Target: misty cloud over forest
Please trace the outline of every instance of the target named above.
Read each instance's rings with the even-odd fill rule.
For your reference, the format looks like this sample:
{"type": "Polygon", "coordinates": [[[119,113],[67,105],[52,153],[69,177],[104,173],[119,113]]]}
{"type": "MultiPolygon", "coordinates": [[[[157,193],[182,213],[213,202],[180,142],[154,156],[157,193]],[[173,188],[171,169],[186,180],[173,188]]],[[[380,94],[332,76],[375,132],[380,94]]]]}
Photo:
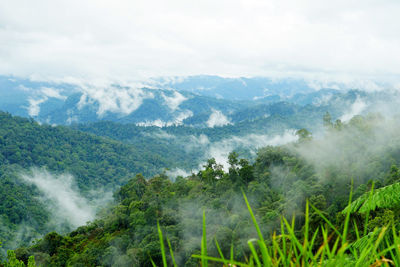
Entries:
{"type": "Polygon", "coordinates": [[[34,168],[28,172],[20,174],[23,181],[29,184],[35,185],[41,194],[39,198],[44,207],[50,212],[52,221],[48,223],[59,226],[64,225],[73,228],[84,225],[95,218],[96,212],[108,202],[112,201],[112,192],[106,192],[103,190],[94,190],[83,196],[76,184],[73,176],[69,174],[54,174],[44,169],[34,168]]]}

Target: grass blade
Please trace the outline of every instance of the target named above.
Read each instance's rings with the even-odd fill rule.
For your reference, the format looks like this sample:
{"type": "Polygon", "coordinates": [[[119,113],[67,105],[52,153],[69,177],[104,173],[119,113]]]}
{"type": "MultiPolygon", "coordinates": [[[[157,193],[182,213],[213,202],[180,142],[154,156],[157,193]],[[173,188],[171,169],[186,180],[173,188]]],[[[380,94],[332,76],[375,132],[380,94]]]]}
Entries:
{"type": "Polygon", "coordinates": [[[162,257],[163,265],[164,267],[168,267],[166,257],[164,242],[162,231],[159,224],[159,221],[157,221],[157,226],[160,242],[162,257]]]}
{"type": "Polygon", "coordinates": [[[255,260],[258,267],[261,267],[261,263],[256,251],[252,242],[257,241],[254,239],[252,239],[248,241],[248,245],[253,256],[254,260],[255,260]]]}
{"type": "Polygon", "coordinates": [[[201,243],[201,255],[204,256],[202,259],[202,267],[208,267],[208,260],[205,258],[207,255],[207,245],[206,228],[206,220],[205,211],[203,208],[203,225],[202,229],[203,231],[201,243]]]}
{"type": "Polygon", "coordinates": [[[167,241],[169,248],[171,257],[173,264],[174,267],[177,267],[176,261],[175,260],[174,255],[170,241],[167,236],[167,241]]]}
{"type": "MultiPolygon", "coordinates": [[[[202,263],[204,259],[204,261],[211,261],[224,263],[224,261],[223,259],[210,256],[200,255],[192,255],[193,258],[201,259],[202,263]]],[[[234,261],[229,260],[228,264],[229,263],[232,266],[236,265],[237,266],[249,267],[250,265],[245,263],[234,261]]]]}
{"type": "Polygon", "coordinates": [[[261,231],[254,214],[249,203],[247,198],[243,190],[242,189],[243,196],[247,207],[251,217],[254,225],[256,229],[259,239],[259,244],[263,259],[264,266],[269,266],[271,265],[271,261],[267,248],[266,244],[261,231]]]}
{"type": "Polygon", "coordinates": [[[215,242],[217,250],[222,260],[224,260],[224,264],[227,265],[227,261],[226,261],[221,249],[218,242],[216,238],[215,237],[215,242]]]}

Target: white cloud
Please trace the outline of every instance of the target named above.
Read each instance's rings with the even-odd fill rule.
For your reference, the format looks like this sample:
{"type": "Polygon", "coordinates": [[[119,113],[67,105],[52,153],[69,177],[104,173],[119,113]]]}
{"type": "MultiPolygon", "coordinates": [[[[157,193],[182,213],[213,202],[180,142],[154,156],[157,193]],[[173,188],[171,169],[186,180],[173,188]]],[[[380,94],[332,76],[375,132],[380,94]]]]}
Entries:
{"type": "Polygon", "coordinates": [[[191,175],[191,173],[179,168],[176,168],[172,170],[167,170],[165,174],[173,180],[175,180],[178,176],[187,177],[191,175]]]}
{"type": "Polygon", "coordinates": [[[34,117],[39,115],[40,111],[40,104],[41,104],[48,100],[48,98],[47,97],[43,97],[38,99],[33,98],[29,98],[28,100],[29,104],[28,111],[29,116],[34,117]]]}
{"type": "Polygon", "coordinates": [[[165,139],[169,140],[177,138],[174,135],[170,134],[169,134],[166,132],[161,130],[158,132],[156,132],[150,135],[150,134],[147,135],[153,136],[157,138],[165,139]]]}
{"type": "Polygon", "coordinates": [[[90,0],[86,1],[70,0],[51,1],[47,0],[28,1],[18,0],[10,1],[0,0],[0,73],[21,76],[30,76],[39,79],[88,80],[128,80],[159,76],[206,74],[214,74],[226,76],[283,75],[313,75],[388,79],[396,80],[400,73],[400,37],[398,33],[400,2],[396,0],[373,1],[349,0],[328,1],[308,0],[245,0],[229,0],[192,2],[179,0],[120,1],[90,0]]]}
{"type": "Polygon", "coordinates": [[[368,92],[372,92],[381,91],[385,89],[391,89],[395,88],[395,83],[391,82],[386,82],[375,80],[373,80],[370,78],[359,79],[349,75],[343,75],[332,77],[326,76],[320,76],[319,79],[313,79],[313,77],[306,78],[308,86],[317,90],[324,88],[337,89],[335,90],[356,89],[363,90],[368,92]]]}
{"type": "Polygon", "coordinates": [[[57,89],[53,88],[46,87],[42,87],[41,89],[41,93],[45,96],[49,98],[54,98],[58,99],[65,100],[67,97],[60,94],[60,93],[57,89]]]}
{"type": "MultiPolygon", "coordinates": [[[[18,88],[19,89],[26,92],[31,92],[32,90],[32,88],[27,87],[23,85],[19,85],[18,88]]],[[[9,79],[12,80],[14,79],[9,79]]]]}
{"type": "Polygon", "coordinates": [[[162,121],[161,119],[157,119],[153,121],[147,121],[136,123],[136,125],[141,126],[149,127],[150,126],[162,127],[171,126],[175,126],[182,125],[184,120],[192,116],[193,116],[193,112],[189,110],[185,110],[177,114],[174,120],[170,121],[162,121]]]}
{"type": "Polygon", "coordinates": [[[147,121],[136,123],[137,126],[141,126],[148,127],[152,126],[161,127],[159,128],[163,127],[168,126],[168,122],[165,122],[159,119],[152,121],[147,121]]]}
{"type": "Polygon", "coordinates": [[[350,120],[352,118],[357,115],[359,115],[366,109],[368,105],[359,97],[357,97],[357,98],[353,104],[351,105],[350,110],[341,116],[340,119],[341,121],[346,122],[350,120]]]}
{"type": "Polygon", "coordinates": [[[59,222],[68,222],[71,226],[75,227],[86,224],[90,220],[94,219],[95,211],[87,199],[80,195],[78,190],[75,185],[73,177],[65,174],[57,176],[54,176],[48,172],[43,170],[32,170],[32,174],[23,174],[21,178],[28,183],[33,184],[44,194],[43,202],[53,215],[55,220],[59,222]]]}
{"type": "Polygon", "coordinates": [[[185,142],[185,146],[184,146],[187,151],[192,151],[205,148],[206,147],[210,144],[210,141],[206,134],[202,134],[199,136],[198,137],[193,135],[189,136],[189,138],[188,142],[185,142]]]}
{"type": "Polygon", "coordinates": [[[167,96],[163,93],[162,94],[163,99],[164,99],[167,106],[173,111],[174,111],[178,108],[181,103],[187,100],[187,98],[178,92],[176,91],[174,91],[172,96],[171,97],[167,96]]]}
{"type": "Polygon", "coordinates": [[[322,97],[317,98],[313,101],[313,105],[318,106],[324,105],[328,104],[331,99],[332,99],[333,95],[334,94],[329,93],[325,95],[320,96],[322,97]]]}
{"type": "Polygon", "coordinates": [[[153,93],[136,86],[130,87],[113,87],[91,86],[82,86],[80,89],[83,93],[80,100],[78,104],[78,108],[80,109],[89,104],[89,105],[97,102],[99,106],[97,113],[101,118],[106,112],[120,113],[124,115],[128,115],[140,107],[145,99],[155,98],[153,93]]]}
{"type": "MultiPolygon", "coordinates": [[[[255,134],[250,134],[243,136],[232,136],[216,142],[211,142],[207,136],[203,134],[197,137],[192,135],[186,143],[185,148],[188,151],[203,151],[205,159],[215,158],[218,163],[223,165],[225,170],[227,170],[229,166],[228,161],[227,163],[229,153],[237,149],[248,149],[250,152],[255,154],[258,149],[269,145],[274,146],[281,145],[296,141],[299,137],[295,134],[296,130],[290,129],[280,134],[272,136],[271,135],[255,134]]],[[[201,169],[203,164],[199,164],[199,169],[201,169]]]]}
{"type": "Polygon", "coordinates": [[[193,112],[189,110],[185,110],[179,113],[178,114],[175,119],[174,124],[175,125],[181,125],[185,119],[186,119],[193,116],[193,112]]]}
{"type": "Polygon", "coordinates": [[[60,94],[60,93],[57,89],[53,88],[45,87],[41,87],[40,90],[35,91],[34,89],[26,87],[22,85],[19,85],[19,89],[23,90],[23,91],[32,93],[33,96],[30,96],[28,99],[29,106],[27,107],[28,113],[29,116],[34,117],[39,115],[40,111],[40,105],[45,102],[50,98],[54,98],[58,99],[65,100],[67,97],[60,94]]]}
{"type": "Polygon", "coordinates": [[[217,163],[222,164],[225,170],[227,170],[229,166],[228,161],[228,154],[238,148],[245,148],[250,149],[250,151],[254,153],[258,149],[269,145],[273,146],[282,145],[287,143],[296,141],[298,138],[295,133],[297,131],[290,129],[292,130],[287,130],[281,135],[277,135],[273,136],[256,134],[251,134],[244,136],[235,136],[221,140],[223,141],[212,143],[206,153],[206,158],[215,158],[217,163]]]}
{"type": "Polygon", "coordinates": [[[220,111],[219,110],[215,110],[213,109],[212,113],[206,123],[208,127],[217,127],[226,125],[231,124],[230,120],[220,111]]]}

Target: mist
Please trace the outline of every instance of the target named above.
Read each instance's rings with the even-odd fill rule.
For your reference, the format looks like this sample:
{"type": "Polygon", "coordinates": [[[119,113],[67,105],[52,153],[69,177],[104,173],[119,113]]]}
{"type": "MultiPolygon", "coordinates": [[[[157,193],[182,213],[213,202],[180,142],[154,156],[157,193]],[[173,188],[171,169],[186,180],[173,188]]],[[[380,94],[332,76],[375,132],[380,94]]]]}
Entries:
{"type": "Polygon", "coordinates": [[[189,110],[182,110],[184,111],[179,111],[175,112],[175,116],[173,120],[168,121],[164,121],[160,119],[157,119],[152,121],[148,120],[141,122],[136,123],[137,126],[141,126],[148,127],[155,126],[160,128],[164,127],[173,126],[177,126],[182,125],[184,120],[192,116],[193,116],[193,112],[189,110]]]}
{"type": "Polygon", "coordinates": [[[361,113],[364,112],[368,106],[366,102],[364,101],[359,97],[357,97],[357,98],[348,111],[340,117],[340,120],[343,122],[347,122],[352,118],[357,115],[363,114],[361,113]]]}
{"type": "Polygon", "coordinates": [[[222,140],[217,142],[211,143],[205,153],[205,158],[215,158],[218,163],[223,165],[224,169],[228,170],[229,166],[228,161],[228,157],[229,153],[235,150],[242,149],[248,150],[253,157],[255,158],[256,152],[259,148],[264,147],[270,145],[274,146],[279,145],[283,145],[292,142],[296,141],[298,138],[295,133],[296,131],[292,129],[284,131],[281,135],[275,135],[251,134],[243,136],[233,136],[222,140]]]}
{"type": "Polygon", "coordinates": [[[21,84],[19,88],[23,90],[29,91],[33,91],[34,93],[32,97],[31,95],[28,99],[28,103],[30,104],[26,107],[29,116],[34,117],[38,116],[40,112],[40,105],[44,103],[50,99],[51,98],[63,100],[66,100],[67,98],[66,96],[62,95],[62,90],[56,89],[57,88],[45,87],[41,87],[40,90],[39,90],[35,92],[33,89],[25,87],[21,84]]]}
{"type": "Polygon", "coordinates": [[[102,87],[84,86],[80,89],[83,93],[78,104],[78,108],[80,109],[87,105],[90,105],[96,102],[100,105],[97,111],[97,115],[101,118],[107,112],[119,113],[123,115],[127,115],[131,113],[140,107],[145,99],[154,98],[154,93],[141,89],[141,85],[136,85],[138,86],[126,87],[121,88],[119,87],[104,88],[102,87]]]}
{"type": "Polygon", "coordinates": [[[174,90],[173,95],[174,96],[168,96],[163,93],[162,94],[163,99],[164,99],[167,106],[173,111],[174,111],[178,108],[181,103],[187,100],[187,98],[178,92],[174,90]]]}
{"type": "Polygon", "coordinates": [[[224,126],[232,123],[230,121],[221,111],[217,110],[214,110],[213,108],[211,115],[210,114],[209,118],[206,123],[208,127],[212,127],[210,128],[224,126]]]}
{"type": "Polygon", "coordinates": [[[175,168],[171,170],[166,170],[165,174],[173,181],[175,181],[175,180],[178,176],[187,177],[191,175],[191,172],[189,172],[183,169],[179,168],[175,168]]]}
{"type": "Polygon", "coordinates": [[[50,224],[54,225],[58,228],[62,228],[63,225],[69,227],[75,228],[79,226],[84,225],[95,218],[97,210],[106,203],[112,200],[112,193],[101,190],[92,191],[83,196],[76,184],[73,176],[69,174],[53,174],[44,169],[39,169],[35,168],[28,172],[22,173],[21,176],[22,180],[29,184],[35,185],[41,193],[40,200],[44,206],[49,212],[51,216],[51,220],[50,224]]]}

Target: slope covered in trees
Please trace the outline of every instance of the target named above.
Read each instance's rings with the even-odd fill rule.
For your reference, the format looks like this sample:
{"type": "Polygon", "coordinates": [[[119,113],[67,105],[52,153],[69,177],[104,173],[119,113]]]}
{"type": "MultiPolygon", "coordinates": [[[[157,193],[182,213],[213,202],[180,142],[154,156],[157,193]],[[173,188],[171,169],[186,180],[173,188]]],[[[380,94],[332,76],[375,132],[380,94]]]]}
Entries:
{"type": "MultiPolygon", "coordinates": [[[[199,260],[190,256],[201,253],[202,227],[202,210],[204,209],[207,220],[207,242],[208,255],[220,257],[214,239],[218,240],[221,252],[227,256],[232,252],[236,260],[246,262],[252,253],[246,241],[257,236],[242,195],[242,189],[248,198],[264,236],[271,236],[274,231],[280,232],[280,216],[293,217],[296,225],[293,234],[301,235],[306,217],[308,231],[316,234],[325,218],[329,219],[334,227],[341,228],[349,221],[341,214],[348,204],[348,198],[353,187],[353,199],[367,195],[373,185],[378,189],[376,197],[381,199],[385,191],[393,195],[392,185],[400,181],[399,171],[396,166],[400,164],[400,139],[397,134],[399,127],[397,120],[385,119],[377,115],[365,117],[355,116],[347,125],[338,121],[333,123],[325,115],[326,135],[322,138],[311,138],[306,130],[299,131],[300,138],[298,142],[279,147],[266,147],[258,151],[256,161],[252,164],[232,152],[229,157],[230,168],[226,172],[214,159],[210,159],[198,173],[186,178],[180,177],[174,183],[164,175],[157,175],[148,180],[139,174],[115,193],[117,204],[103,212],[97,220],[79,228],[65,236],[50,233],[30,248],[21,248],[16,251],[17,257],[26,261],[30,255],[35,255],[36,261],[45,266],[61,266],[68,264],[79,266],[151,266],[151,258],[158,266],[163,263],[156,223],[159,221],[164,234],[169,238],[178,266],[199,266],[199,260]],[[305,209],[307,198],[320,212],[305,209]]],[[[397,218],[392,211],[399,208],[393,199],[392,206],[380,204],[367,215],[358,214],[355,208],[352,212],[352,225],[358,225],[357,230],[353,226],[347,235],[349,240],[356,240],[359,232],[370,233],[376,227],[383,227],[397,218]]],[[[314,241],[316,249],[325,241],[322,235],[316,235],[314,241]]],[[[355,253],[346,257],[350,262],[355,253]]]]}
{"type": "Polygon", "coordinates": [[[166,166],[174,164],[167,158],[163,157],[148,150],[142,150],[130,145],[84,133],[65,127],[45,125],[40,125],[35,121],[18,117],[14,117],[7,113],[0,112],[0,239],[6,247],[14,242],[15,235],[21,235],[19,226],[28,226],[27,234],[20,238],[26,241],[37,234],[47,232],[49,217],[46,207],[39,200],[41,193],[36,186],[25,182],[21,177],[22,173],[31,175],[31,168],[43,168],[55,174],[67,173],[72,175],[79,191],[82,195],[86,196],[94,189],[101,187],[110,190],[126,182],[137,173],[142,173],[147,176],[153,175],[160,172],[166,166]]]}
{"type": "MultiPolygon", "coordinates": [[[[71,128],[120,141],[132,145],[145,151],[151,151],[169,158],[174,164],[165,167],[172,169],[177,167],[187,171],[198,170],[199,165],[211,157],[217,157],[211,152],[223,151],[227,155],[230,151],[235,150],[250,160],[254,160],[256,149],[265,145],[250,140],[258,137],[262,138],[264,142],[277,136],[283,136],[288,130],[305,128],[310,129],[317,129],[322,126],[321,118],[327,109],[322,107],[307,106],[303,107],[283,102],[269,105],[258,105],[230,115],[235,123],[220,127],[208,128],[181,126],[158,127],[154,126],[144,127],[133,124],[124,124],[107,121],[72,125],[71,128]]],[[[196,120],[196,116],[190,119],[196,120]]]]}

